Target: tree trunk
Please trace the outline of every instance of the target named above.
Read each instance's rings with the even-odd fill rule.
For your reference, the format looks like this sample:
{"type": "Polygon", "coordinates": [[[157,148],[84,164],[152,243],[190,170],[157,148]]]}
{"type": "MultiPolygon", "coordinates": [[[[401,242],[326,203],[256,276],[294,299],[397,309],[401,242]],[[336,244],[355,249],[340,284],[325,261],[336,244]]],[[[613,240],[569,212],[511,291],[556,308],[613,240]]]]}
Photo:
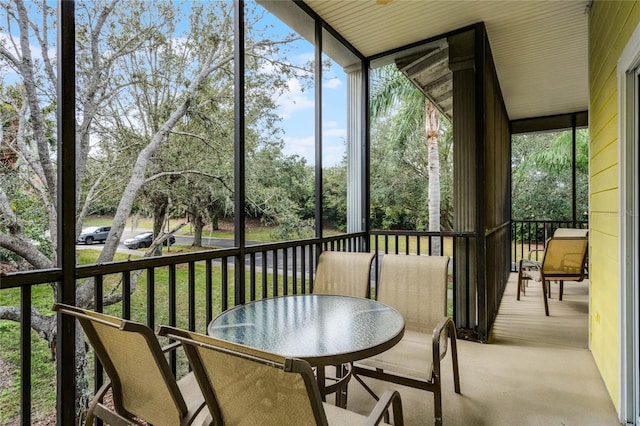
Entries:
{"type": "Polygon", "coordinates": [[[193,218],[194,226],[194,237],[192,245],[194,247],[202,247],[202,234],[204,226],[205,225],[201,214],[199,214],[193,218]]]}
{"type": "Polygon", "coordinates": [[[202,212],[198,205],[195,203],[190,206],[190,220],[193,225],[194,229],[194,238],[192,244],[193,247],[202,247],[202,235],[203,229],[205,224],[203,219],[202,212]]]}
{"type": "MultiPolygon", "coordinates": [[[[168,204],[168,200],[165,198],[155,197],[153,204],[153,237],[154,239],[163,233],[163,227],[165,220],[165,216],[167,212],[168,204]]],[[[162,245],[159,245],[156,249],[154,255],[158,256],[162,255],[162,245]]]]}
{"type": "MultiPolygon", "coordinates": [[[[425,109],[425,131],[427,136],[428,150],[428,168],[429,184],[428,193],[429,225],[428,230],[431,232],[438,232],[441,230],[440,221],[440,170],[438,141],[439,131],[439,117],[437,109],[431,102],[427,102],[425,109]]],[[[431,253],[434,255],[441,255],[441,243],[440,238],[431,238],[431,253]]]]}

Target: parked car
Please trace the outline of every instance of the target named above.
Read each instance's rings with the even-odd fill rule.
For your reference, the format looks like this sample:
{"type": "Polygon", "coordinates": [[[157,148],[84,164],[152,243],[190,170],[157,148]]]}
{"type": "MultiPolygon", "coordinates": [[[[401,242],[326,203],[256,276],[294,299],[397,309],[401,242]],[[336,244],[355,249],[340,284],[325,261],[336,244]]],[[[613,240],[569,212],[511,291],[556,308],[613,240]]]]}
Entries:
{"type": "Polygon", "coordinates": [[[111,227],[110,226],[94,227],[86,227],[81,233],[78,238],[78,243],[91,244],[95,242],[99,242],[104,243],[106,240],[110,231],[111,227]]]}
{"type": "MultiPolygon", "coordinates": [[[[125,240],[123,243],[126,247],[130,249],[134,249],[145,248],[150,247],[154,239],[152,232],[146,232],[137,235],[131,238],[125,240]]],[[[175,244],[175,237],[172,235],[162,243],[166,246],[175,244]]]]}

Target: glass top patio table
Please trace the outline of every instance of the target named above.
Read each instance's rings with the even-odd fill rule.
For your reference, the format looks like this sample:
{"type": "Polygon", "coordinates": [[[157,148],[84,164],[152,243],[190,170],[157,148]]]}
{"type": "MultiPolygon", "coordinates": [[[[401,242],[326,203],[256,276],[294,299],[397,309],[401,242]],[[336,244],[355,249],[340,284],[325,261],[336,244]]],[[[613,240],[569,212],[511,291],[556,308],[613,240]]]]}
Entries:
{"type": "Polygon", "coordinates": [[[265,299],[237,306],[221,314],[208,325],[208,334],[214,337],[284,356],[305,359],[311,366],[322,366],[343,364],[366,358],[385,351],[400,341],[404,332],[404,320],[402,315],[395,309],[374,300],[347,296],[327,295],[294,295],[265,299]]]}

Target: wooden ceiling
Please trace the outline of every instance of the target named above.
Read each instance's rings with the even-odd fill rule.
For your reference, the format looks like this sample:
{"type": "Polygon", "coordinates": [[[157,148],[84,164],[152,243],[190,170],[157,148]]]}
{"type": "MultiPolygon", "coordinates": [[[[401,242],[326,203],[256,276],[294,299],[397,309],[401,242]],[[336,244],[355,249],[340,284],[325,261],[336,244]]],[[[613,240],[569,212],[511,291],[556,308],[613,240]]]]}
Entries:
{"type": "MultiPolygon", "coordinates": [[[[485,22],[508,115],[511,120],[575,112],[588,110],[588,0],[553,0],[547,1],[525,0],[498,1],[494,0],[459,1],[427,0],[366,0],[354,1],[332,0],[305,0],[306,4],[367,58],[414,43],[426,40],[480,22],[485,22]]],[[[444,96],[449,89],[447,77],[436,60],[446,55],[446,49],[438,48],[426,56],[410,55],[395,60],[414,81],[422,81],[424,87],[432,87],[435,96],[444,96]]]]}

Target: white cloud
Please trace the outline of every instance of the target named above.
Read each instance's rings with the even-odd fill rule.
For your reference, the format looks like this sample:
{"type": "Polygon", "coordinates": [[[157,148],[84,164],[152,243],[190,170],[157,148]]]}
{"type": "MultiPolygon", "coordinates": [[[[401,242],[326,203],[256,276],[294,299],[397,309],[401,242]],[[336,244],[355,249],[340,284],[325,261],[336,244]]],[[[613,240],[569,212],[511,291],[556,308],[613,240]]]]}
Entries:
{"type": "Polygon", "coordinates": [[[323,168],[330,167],[334,166],[341,162],[345,154],[345,147],[342,145],[336,145],[326,146],[326,144],[323,148],[323,168]]]}
{"type": "Polygon", "coordinates": [[[281,116],[285,119],[290,118],[294,112],[307,109],[313,109],[315,105],[314,99],[308,97],[307,92],[303,92],[301,84],[299,80],[294,78],[289,80],[287,84],[287,91],[278,97],[277,102],[279,106],[281,116]]]}
{"type": "MultiPolygon", "coordinates": [[[[315,137],[312,135],[304,137],[298,137],[284,136],[284,143],[283,154],[288,155],[297,155],[306,159],[309,165],[315,164],[315,137]]],[[[328,135],[325,132],[325,136],[333,136],[342,138],[339,141],[334,139],[333,141],[325,140],[323,148],[323,167],[331,167],[341,162],[345,154],[344,135],[345,131],[342,129],[334,129],[337,131],[335,135],[328,135]],[[341,135],[337,132],[342,132],[341,135]]]]}
{"type": "Polygon", "coordinates": [[[346,138],[347,134],[346,129],[342,128],[328,128],[330,129],[325,128],[324,130],[323,128],[323,136],[332,137],[346,138]]]}
{"type": "Polygon", "coordinates": [[[334,77],[323,83],[323,87],[329,89],[334,89],[339,87],[342,85],[342,81],[339,79],[335,77],[334,77]]]}
{"type": "Polygon", "coordinates": [[[306,52],[295,55],[292,61],[294,63],[301,65],[311,62],[315,61],[315,54],[312,50],[311,52],[306,52]]]}
{"type": "Polygon", "coordinates": [[[283,153],[286,155],[298,155],[307,159],[309,164],[315,164],[315,137],[313,135],[300,138],[298,137],[284,136],[284,144],[283,153]]]}

